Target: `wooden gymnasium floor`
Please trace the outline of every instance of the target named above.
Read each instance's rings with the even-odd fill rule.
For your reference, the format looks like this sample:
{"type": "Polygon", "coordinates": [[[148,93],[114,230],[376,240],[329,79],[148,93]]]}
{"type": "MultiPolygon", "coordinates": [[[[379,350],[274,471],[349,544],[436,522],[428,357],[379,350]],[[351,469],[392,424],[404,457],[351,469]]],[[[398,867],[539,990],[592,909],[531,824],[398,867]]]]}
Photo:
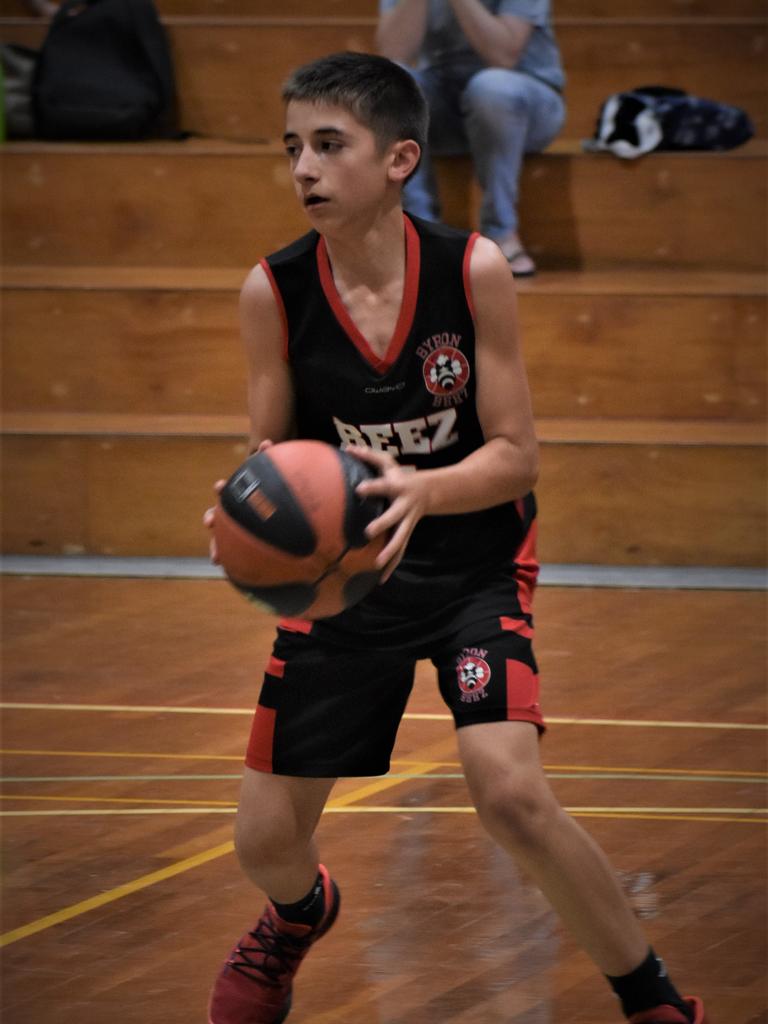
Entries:
{"type": "MultiPolygon", "coordinates": [[[[272,625],[220,581],[5,577],[4,585],[3,823],[5,859],[3,1020],[16,1024],[205,1024],[206,993],[218,963],[262,904],[238,871],[230,840],[240,764],[272,625]]],[[[706,994],[714,1024],[756,1024],[768,1021],[765,987],[765,595],[761,592],[543,588],[538,597],[538,648],[551,727],[542,752],[556,793],[607,850],[652,938],[685,989],[706,994]]],[[[454,738],[425,663],[401,730],[389,778],[340,782],[319,830],[323,855],[344,889],[343,916],[303,967],[290,1024],[611,1024],[619,1020],[613,998],[584,955],[563,934],[542,898],[480,831],[459,774],[454,738]]]]}

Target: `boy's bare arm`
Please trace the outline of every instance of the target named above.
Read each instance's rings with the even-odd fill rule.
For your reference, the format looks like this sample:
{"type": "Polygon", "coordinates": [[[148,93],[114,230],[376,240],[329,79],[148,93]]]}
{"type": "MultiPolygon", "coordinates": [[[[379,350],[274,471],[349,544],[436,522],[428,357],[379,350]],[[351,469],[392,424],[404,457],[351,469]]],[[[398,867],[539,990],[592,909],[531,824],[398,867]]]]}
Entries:
{"type": "Polygon", "coordinates": [[[250,451],[256,451],[264,440],[276,442],[288,439],[293,433],[294,394],[289,366],[284,353],[284,328],[275,296],[266,273],[260,265],[251,271],[242,289],[240,299],[240,316],[241,332],[247,360],[248,406],[250,425],[250,451]]]}
{"type": "MultiPolygon", "coordinates": [[[[249,435],[249,451],[253,453],[272,443],[284,440],[291,436],[293,429],[293,390],[287,362],[284,356],[283,326],[276,300],[264,270],[258,265],[250,273],[241,291],[240,302],[241,333],[247,358],[248,402],[250,424],[249,435]]],[[[203,514],[203,524],[212,532],[215,516],[215,507],[209,507],[203,514]]],[[[218,554],[215,539],[211,533],[209,544],[211,561],[218,563],[218,554]]],[[[220,493],[225,483],[223,478],[214,483],[214,492],[220,493]]]]}

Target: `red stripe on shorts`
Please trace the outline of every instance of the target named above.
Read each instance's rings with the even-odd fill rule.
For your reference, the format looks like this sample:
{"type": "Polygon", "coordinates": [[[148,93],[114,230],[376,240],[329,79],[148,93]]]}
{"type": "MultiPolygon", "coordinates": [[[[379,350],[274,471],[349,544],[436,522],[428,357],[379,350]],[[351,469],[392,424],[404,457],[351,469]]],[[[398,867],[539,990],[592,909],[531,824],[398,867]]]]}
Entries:
{"type": "Polygon", "coordinates": [[[507,720],[519,720],[532,721],[543,724],[543,720],[539,700],[539,682],[538,677],[531,667],[524,663],[513,659],[508,659],[506,663],[507,683],[507,720]]]}
{"type": "Polygon", "coordinates": [[[534,635],[534,631],[527,621],[520,619],[516,619],[506,616],[500,616],[500,623],[501,629],[507,631],[512,631],[528,639],[532,639],[534,635]]]}
{"type": "Polygon", "coordinates": [[[299,619],[281,618],[279,622],[280,628],[292,632],[306,634],[310,633],[313,625],[312,621],[299,619]]]}
{"type": "Polygon", "coordinates": [[[256,710],[254,717],[245,760],[246,765],[255,770],[266,772],[273,772],[273,750],[276,710],[259,705],[256,710]]]}
{"type": "Polygon", "coordinates": [[[526,614],[531,614],[533,597],[536,586],[539,570],[539,565],[536,555],[537,521],[533,520],[527,534],[517,551],[514,558],[518,588],[518,598],[522,611],[526,614]]]}
{"type": "Polygon", "coordinates": [[[286,662],[271,655],[267,663],[266,670],[266,674],[281,679],[284,677],[285,666],[286,662]]]}

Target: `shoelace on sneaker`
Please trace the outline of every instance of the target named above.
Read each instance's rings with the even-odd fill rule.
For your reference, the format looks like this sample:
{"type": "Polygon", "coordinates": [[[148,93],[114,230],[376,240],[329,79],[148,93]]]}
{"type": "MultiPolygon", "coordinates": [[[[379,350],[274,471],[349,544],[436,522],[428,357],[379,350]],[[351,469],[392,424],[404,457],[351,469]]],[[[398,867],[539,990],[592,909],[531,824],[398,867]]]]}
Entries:
{"type": "Polygon", "coordinates": [[[255,946],[238,946],[234,952],[235,956],[227,961],[228,965],[252,980],[276,987],[281,987],[281,976],[292,971],[297,958],[310,943],[309,937],[304,938],[292,936],[281,931],[275,927],[269,915],[265,914],[254,929],[249,935],[254,940],[255,946]],[[234,957],[239,956],[239,960],[234,957]]]}

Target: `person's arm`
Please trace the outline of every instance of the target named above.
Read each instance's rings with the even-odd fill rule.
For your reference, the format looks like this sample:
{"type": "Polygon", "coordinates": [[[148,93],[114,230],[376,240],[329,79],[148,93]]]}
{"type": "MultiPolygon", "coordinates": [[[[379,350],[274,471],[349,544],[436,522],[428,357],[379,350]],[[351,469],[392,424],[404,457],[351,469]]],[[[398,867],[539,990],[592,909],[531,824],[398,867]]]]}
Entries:
{"type": "MultiPolygon", "coordinates": [[[[250,273],[241,291],[240,302],[241,333],[247,360],[248,406],[250,424],[249,433],[249,453],[260,452],[273,443],[288,439],[293,433],[294,394],[289,367],[284,357],[284,340],[282,319],[266,273],[261,267],[257,266],[250,273]]],[[[210,532],[209,545],[210,559],[218,564],[218,553],[213,531],[216,507],[210,507],[203,513],[203,523],[210,532]]],[[[226,482],[221,479],[214,483],[214,491],[219,495],[226,482]]]]}
{"type": "Polygon", "coordinates": [[[350,448],[359,458],[377,467],[382,476],[358,486],[359,494],[382,495],[390,500],[389,508],[367,528],[371,537],[392,529],[392,537],[380,555],[379,566],[387,566],[386,579],[400,560],[415,525],[424,515],[457,514],[476,511],[522,497],[532,489],[538,476],[538,451],[527,379],[518,342],[516,293],[507,262],[495,243],[482,237],[475,242],[469,267],[476,328],[476,407],[486,443],[455,465],[414,472],[400,467],[389,455],[362,448],[350,448]]]}
{"type": "Polygon", "coordinates": [[[251,271],[242,289],[240,299],[240,316],[241,332],[247,360],[248,406],[250,425],[250,451],[256,451],[265,440],[276,442],[288,439],[293,433],[294,395],[290,369],[284,354],[284,336],[281,315],[266,272],[260,265],[251,271]]]}
{"type": "Polygon", "coordinates": [[[478,0],[448,0],[455,17],[471,46],[488,66],[512,69],[516,66],[534,28],[533,24],[520,17],[506,14],[494,15],[478,0]]]}
{"type": "Polygon", "coordinates": [[[428,0],[399,0],[396,6],[385,12],[380,17],[376,34],[376,44],[379,53],[391,60],[407,63],[415,62],[423,43],[426,32],[429,6],[428,0]]]}

